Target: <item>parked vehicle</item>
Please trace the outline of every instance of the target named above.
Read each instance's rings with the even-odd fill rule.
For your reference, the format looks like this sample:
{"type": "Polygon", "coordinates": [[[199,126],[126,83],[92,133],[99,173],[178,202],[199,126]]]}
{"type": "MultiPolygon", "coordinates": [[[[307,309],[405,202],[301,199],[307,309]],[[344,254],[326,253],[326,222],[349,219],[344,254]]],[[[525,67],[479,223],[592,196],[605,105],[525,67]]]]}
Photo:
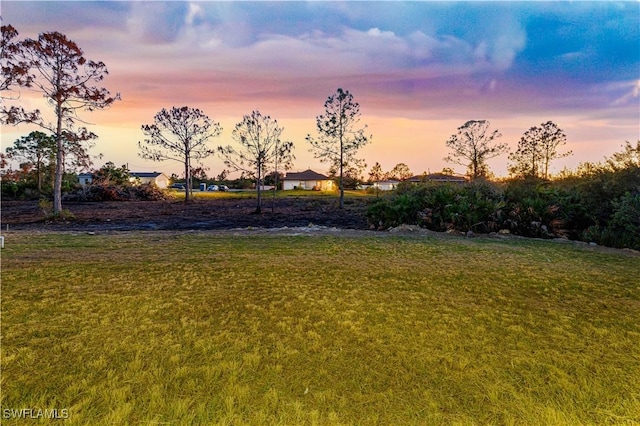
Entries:
{"type": "Polygon", "coordinates": [[[229,190],[228,186],[224,185],[219,185],[219,191],[221,191],[225,192],[229,191],[229,190]]]}
{"type": "Polygon", "coordinates": [[[181,190],[185,190],[185,184],[175,183],[171,185],[171,189],[181,190]]]}
{"type": "Polygon", "coordinates": [[[209,188],[208,186],[207,191],[218,191],[219,189],[220,188],[216,185],[209,185],[209,188]]]}

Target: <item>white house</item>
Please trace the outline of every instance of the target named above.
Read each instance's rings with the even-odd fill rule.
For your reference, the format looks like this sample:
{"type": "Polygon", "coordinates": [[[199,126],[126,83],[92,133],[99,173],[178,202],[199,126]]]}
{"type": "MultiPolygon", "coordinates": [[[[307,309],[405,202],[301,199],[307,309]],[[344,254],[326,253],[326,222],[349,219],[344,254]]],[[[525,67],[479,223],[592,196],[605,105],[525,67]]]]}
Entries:
{"type": "Polygon", "coordinates": [[[170,178],[163,173],[159,172],[130,172],[129,175],[132,183],[137,181],[141,184],[145,184],[152,183],[156,185],[159,189],[165,189],[169,187],[170,178]]]}
{"type": "Polygon", "coordinates": [[[283,180],[283,190],[303,189],[307,190],[330,191],[334,190],[335,188],[334,182],[326,176],[309,169],[302,172],[289,172],[283,180]]]}
{"type": "Polygon", "coordinates": [[[401,181],[393,180],[387,180],[383,181],[374,182],[373,187],[381,191],[386,191],[395,190],[400,182],[401,181]]]}
{"type": "Polygon", "coordinates": [[[93,174],[89,173],[82,173],[78,175],[78,177],[80,185],[84,186],[91,185],[93,181],[93,174]]]}

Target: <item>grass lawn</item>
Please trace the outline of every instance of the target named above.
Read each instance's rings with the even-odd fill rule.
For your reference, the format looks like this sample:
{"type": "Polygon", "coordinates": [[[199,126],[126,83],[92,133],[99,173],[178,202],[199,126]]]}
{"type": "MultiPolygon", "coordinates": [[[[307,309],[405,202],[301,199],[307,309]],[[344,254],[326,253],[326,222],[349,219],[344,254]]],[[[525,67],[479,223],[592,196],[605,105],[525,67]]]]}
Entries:
{"type": "Polygon", "coordinates": [[[314,236],[203,234],[187,233],[135,233],[104,235],[38,234],[8,234],[2,252],[2,424],[25,424],[24,420],[11,420],[8,409],[68,410],[67,424],[284,424],[394,424],[506,424],[539,425],[640,424],[640,258],[624,252],[593,250],[586,246],[540,241],[384,236],[314,236]]]}

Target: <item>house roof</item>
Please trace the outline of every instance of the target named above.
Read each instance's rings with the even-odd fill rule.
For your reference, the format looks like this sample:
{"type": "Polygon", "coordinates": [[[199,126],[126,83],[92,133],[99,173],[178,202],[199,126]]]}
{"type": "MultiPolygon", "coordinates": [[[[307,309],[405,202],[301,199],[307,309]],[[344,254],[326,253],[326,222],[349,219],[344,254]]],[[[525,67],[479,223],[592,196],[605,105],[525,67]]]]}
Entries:
{"type": "Polygon", "coordinates": [[[283,180],[328,180],[329,178],[324,175],[308,169],[308,170],[301,172],[289,172],[283,180]]]}
{"type": "Polygon", "coordinates": [[[128,174],[132,177],[145,178],[155,178],[161,175],[163,175],[163,173],[159,172],[131,172],[128,174]]]}
{"type": "Polygon", "coordinates": [[[460,176],[456,176],[440,173],[432,173],[434,174],[416,175],[406,180],[412,182],[434,181],[445,182],[466,182],[465,178],[460,176]]]}

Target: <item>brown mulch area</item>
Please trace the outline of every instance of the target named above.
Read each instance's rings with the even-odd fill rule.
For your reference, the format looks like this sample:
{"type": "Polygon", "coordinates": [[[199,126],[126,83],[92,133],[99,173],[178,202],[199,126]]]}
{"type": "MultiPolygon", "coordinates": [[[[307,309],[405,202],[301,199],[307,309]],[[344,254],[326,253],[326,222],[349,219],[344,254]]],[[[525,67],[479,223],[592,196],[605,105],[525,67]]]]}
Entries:
{"type": "Polygon", "coordinates": [[[251,227],[260,228],[305,227],[310,225],[348,229],[370,229],[365,214],[368,201],[364,199],[345,199],[345,209],[339,209],[337,197],[308,197],[278,198],[272,210],[272,200],[263,200],[262,213],[256,215],[256,200],[243,198],[197,200],[187,203],[177,200],[153,201],[130,201],[63,203],[63,208],[71,212],[75,218],[68,220],[46,220],[45,214],[39,209],[37,201],[2,201],[1,210],[1,219],[3,231],[8,225],[11,230],[87,231],[172,230],[207,230],[245,228],[251,227]]]}

